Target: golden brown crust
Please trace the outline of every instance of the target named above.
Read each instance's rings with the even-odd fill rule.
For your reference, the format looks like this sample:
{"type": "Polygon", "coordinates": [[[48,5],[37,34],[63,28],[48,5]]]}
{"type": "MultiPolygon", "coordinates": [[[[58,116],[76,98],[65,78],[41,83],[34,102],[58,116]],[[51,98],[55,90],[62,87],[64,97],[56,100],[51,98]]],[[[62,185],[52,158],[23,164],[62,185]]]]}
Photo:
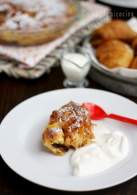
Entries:
{"type": "Polygon", "coordinates": [[[127,23],[127,22],[120,20],[113,20],[109,22],[104,24],[104,25],[97,29],[95,31],[93,34],[91,41],[92,45],[96,47],[100,45],[103,42],[108,40],[117,39],[122,40],[126,42],[132,42],[132,41],[137,35],[137,33],[132,30],[127,23]]]}
{"type": "Polygon", "coordinates": [[[39,31],[27,32],[10,30],[0,31],[0,43],[5,44],[11,44],[25,46],[37,45],[45,43],[52,41],[61,36],[62,36],[68,27],[69,26],[67,23],[67,26],[60,26],[56,31],[55,29],[53,33],[53,31],[49,29],[46,29],[46,28],[39,31]]]}
{"type": "Polygon", "coordinates": [[[43,134],[43,145],[47,147],[49,150],[55,154],[59,155],[63,155],[67,149],[72,148],[78,148],[87,144],[89,144],[94,137],[92,126],[89,114],[87,110],[84,107],[77,104],[73,102],[71,102],[62,107],[57,111],[53,111],[50,117],[49,123],[43,134]]]}
{"type": "Polygon", "coordinates": [[[98,57],[99,62],[103,64],[109,68],[121,67],[125,67],[125,68],[129,67],[130,64],[133,58],[134,54],[133,50],[127,44],[122,42],[122,41],[115,40],[111,40],[106,42],[97,48],[96,53],[97,59],[98,57]]]}

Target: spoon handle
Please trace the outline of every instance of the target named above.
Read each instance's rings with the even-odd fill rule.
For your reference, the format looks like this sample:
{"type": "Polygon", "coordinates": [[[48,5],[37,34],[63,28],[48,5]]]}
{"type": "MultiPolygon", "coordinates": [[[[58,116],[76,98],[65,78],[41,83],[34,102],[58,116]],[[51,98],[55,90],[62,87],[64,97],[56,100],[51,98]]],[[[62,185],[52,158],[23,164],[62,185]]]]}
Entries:
{"type": "Polygon", "coordinates": [[[121,121],[127,123],[135,125],[137,125],[137,120],[135,119],[133,119],[126,117],[114,114],[109,114],[107,117],[112,119],[121,121]]]}

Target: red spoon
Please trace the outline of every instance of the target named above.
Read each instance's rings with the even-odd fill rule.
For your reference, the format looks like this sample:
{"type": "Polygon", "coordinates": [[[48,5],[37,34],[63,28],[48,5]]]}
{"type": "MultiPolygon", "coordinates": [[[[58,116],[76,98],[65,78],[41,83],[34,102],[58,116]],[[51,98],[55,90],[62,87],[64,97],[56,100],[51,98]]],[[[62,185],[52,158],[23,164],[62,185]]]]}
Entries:
{"type": "Polygon", "coordinates": [[[87,108],[90,114],[91,119],[94,120],[100,120],[105,118],[109,118],[120,121],[127,123],[128,123],[132,124],[137,125],[137,120],[135,119],[133,119],[126,117],[115,114],[108,114],[99,106],[95,104],[91,103],[83,103],[83,106],[87,108]]]}

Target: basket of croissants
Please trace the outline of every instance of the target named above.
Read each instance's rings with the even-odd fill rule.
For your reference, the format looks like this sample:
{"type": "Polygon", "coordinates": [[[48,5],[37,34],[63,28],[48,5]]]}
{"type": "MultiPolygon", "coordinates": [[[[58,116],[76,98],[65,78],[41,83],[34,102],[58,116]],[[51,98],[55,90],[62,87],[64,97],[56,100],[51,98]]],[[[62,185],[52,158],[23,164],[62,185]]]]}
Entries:
{"type": "Polygon", "coordinates": [[[88,49],[90,49],[90,52],[92,61],[92,65],[96,68],[111,75],[121,78],[127,78],[125,79],[133,80],[137,82],[137,32],[129,25],[127,21],[119,20],[111,20],[104,23],[100,26],[95,29],[90,36],[86,42],[86,47],[88,44],[88,49]]]}

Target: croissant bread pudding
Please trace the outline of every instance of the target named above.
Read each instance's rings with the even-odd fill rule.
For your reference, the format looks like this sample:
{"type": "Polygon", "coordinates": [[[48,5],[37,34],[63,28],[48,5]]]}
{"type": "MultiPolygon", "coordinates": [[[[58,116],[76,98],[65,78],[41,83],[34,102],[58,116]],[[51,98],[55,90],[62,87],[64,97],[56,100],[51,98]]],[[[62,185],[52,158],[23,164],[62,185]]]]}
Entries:
{"type": "Polygon", "coordinates": [[[31,45],[38,44],[50,41],[62,35],[67,28],[71,25],[74,20],[77,13],[77,7],[72,0],[0,0],[0,43],[14,43],[22,45],[31,45]]]}
{"type": "Polygon", "coordinates": [[[83,146],[90,143],[94,139],[93,128],[88,111],[83,106],[78,104],[74,102],[69,102],[69,103],[65,105],[58,110],[53,111],[50,117],[49,122],[47,127],[44,131],[42,137],[42,139],[43,145],[47,148],[53,153],[57,155],[62,155],[71,148],[75,149],[83,146]]]}

